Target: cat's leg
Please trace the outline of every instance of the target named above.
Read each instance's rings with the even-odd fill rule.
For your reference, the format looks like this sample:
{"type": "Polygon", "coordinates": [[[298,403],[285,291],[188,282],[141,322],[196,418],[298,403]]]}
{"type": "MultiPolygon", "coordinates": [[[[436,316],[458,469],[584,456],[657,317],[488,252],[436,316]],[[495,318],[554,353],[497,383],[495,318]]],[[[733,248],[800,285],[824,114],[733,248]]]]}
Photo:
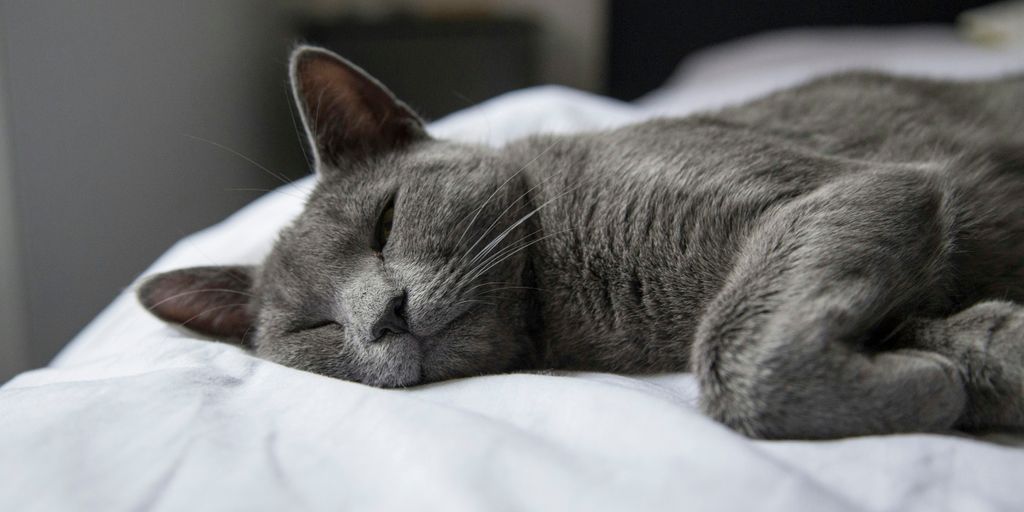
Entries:
{"type": "Polygon", "coordinates": [[[1010,302],[986,301],[944,319],[915,321],[907,330],[911,345],[937,352],[949,358],[959,366],[967,392],[967,404],[955,426],[965,430],[1010,429],[1024,429],[1024,306],[1010,302]]]}
{"type": "Polygon", "coordinates": [[[953,218],[946,194],[927,176],[904,173],[865,175],[829,185],[770,214],[747,241],[720,293],[707,307],[699,325],[691,361],[701,385],[701,405],[709,415],[751,436],[772,438],[822,438],[909,431],[940,431],[954,428],[968,401],[960,366],[949,357],[930,350],[913,349],[877,350],[884,342],[886,329],[909,315],[942,307],[954,229],[946,219],[953,218]]]}

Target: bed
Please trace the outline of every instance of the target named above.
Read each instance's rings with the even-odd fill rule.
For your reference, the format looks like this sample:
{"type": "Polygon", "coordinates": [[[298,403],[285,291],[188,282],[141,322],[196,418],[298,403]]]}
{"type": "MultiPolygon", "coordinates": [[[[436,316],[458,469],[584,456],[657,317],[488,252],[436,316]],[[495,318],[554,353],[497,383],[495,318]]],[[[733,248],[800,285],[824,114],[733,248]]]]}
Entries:
{"type": "MultiPolygon", "coordinates": [[[[688,374],[629,376],[588,373],[544,372],[470,378],[400,390],[384,390],[305,373],[254,358],[237,347],[206,341],[147,315],[128,288],[46,368],[24,373],[0,388],[0,509],[5,510],[774,510],[857,511],[1024,510],[1024,436],[893,435],[822,442],[752,442],[705,417],[696,409],[697,385],[688,374]]],[[[971,47],[945,27],[797,30],[757,36],[703,51],[686,60],[663,86],[630,104],[553,86],[516,91],[449,116],[429,126],[434,135],[497,145],[534,132],[565,132],[610,127],[656,116],[680,115],[734,103],[837,69],[868,67],[918,75],[970,78],[1024,70],[1024,51],[971,47]]],[[[297,214],[313,182],[308,178],[280,187],[219,224],[182,239],[144,274],[193,265],[257,263],[273,243],[277,230],[297,214]]]]}

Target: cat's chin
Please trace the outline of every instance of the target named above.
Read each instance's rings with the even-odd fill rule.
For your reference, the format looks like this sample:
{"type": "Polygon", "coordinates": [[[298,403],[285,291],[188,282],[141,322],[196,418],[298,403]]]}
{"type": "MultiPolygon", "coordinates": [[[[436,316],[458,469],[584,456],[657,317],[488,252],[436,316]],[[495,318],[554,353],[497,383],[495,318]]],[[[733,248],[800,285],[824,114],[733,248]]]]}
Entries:
{"type": "Polygon", "coordinates": [[[423,343],[414,336],[407,334],[400,335],[387,335],[385,339],[376,342],[376,348],[381,352],[376,356],[380,358],[381,363],[374,372],[369,372],[360,379],[362,383],[376,387],[387,388],[405,387],[418,384],[423,378],[423,343]]]}
{"type": "Polygon", "coordinates": [[[362,383],[370,386],[382,388],[401,388],[413,386],[419,384],[421,380],[419,369],[413,372],[399,372],[376,376],[372,381],[363,381],[362,383]]]}

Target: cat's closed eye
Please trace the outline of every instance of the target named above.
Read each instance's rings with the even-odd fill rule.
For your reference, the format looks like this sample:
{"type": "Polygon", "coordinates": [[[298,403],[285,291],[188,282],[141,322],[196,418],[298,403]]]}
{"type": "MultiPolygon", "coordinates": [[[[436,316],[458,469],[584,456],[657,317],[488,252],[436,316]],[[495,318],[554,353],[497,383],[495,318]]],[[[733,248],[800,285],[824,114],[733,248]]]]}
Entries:
{"type": "Polygon", "coordinates": [[[382,211],[378,219],[375,237],[375,245],[374,249],[378,252],[382,251],[386,245],[392,231],[394,218],[394,198],[391,198],[382,211]]]}
{"type": "Polygon", "coordinates": [[[320,320],[322,321],[310,322],[310,323],[298,326],[290,330],[294,333],[300,332],[316,330],[329,327],[337,327],[341,325],[333,320],[320,320]]]}

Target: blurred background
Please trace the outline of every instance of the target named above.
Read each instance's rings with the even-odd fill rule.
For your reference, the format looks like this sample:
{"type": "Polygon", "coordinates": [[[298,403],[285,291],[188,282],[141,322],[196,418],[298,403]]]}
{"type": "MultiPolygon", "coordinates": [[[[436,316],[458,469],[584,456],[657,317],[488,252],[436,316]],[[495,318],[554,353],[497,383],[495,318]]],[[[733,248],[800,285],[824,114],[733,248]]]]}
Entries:
{"type": "Polygon", "coordinates": [[[717,2],[633,0],[175,0],[0,0],[0,383],[22,369],[45,365],[78,331],[177,239],[218,221],[281,183],[261,166],[294,180],[308,173],[285,82],[288,49],[298,41],[325,45],[365,67],[426,117],[435,119],[503,92],[539,84],[559,84],[631,101],[661,84],[684,57],[704,47],[746,35],[783,27],[953,23],[959,12],[988,3],[983,1],[906,0],[899,2],[790,0],[717,2]]]}

